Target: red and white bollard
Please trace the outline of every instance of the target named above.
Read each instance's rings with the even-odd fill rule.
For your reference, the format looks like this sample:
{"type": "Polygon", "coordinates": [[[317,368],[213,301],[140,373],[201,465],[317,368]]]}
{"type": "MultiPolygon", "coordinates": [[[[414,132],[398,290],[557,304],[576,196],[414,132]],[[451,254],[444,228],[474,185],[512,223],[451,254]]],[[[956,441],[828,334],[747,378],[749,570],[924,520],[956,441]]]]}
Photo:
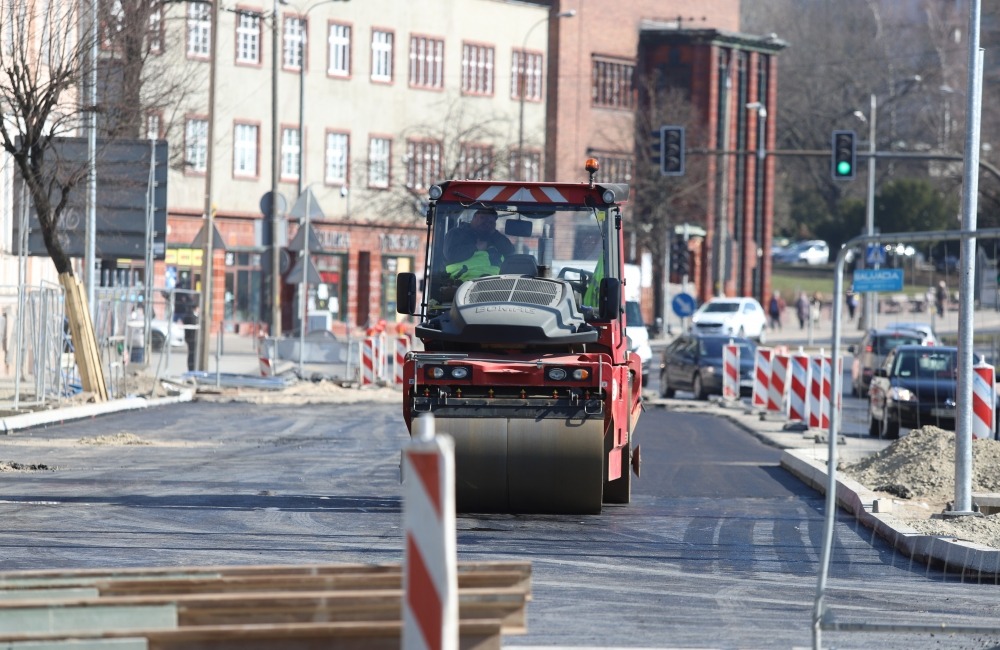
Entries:
{"type": "Polygon", "coordinates": [[[787,411],[787,393],[789,362],[789,357],[785,354],[773,354],[771,362],[771,374],[769,387],[767,411],[785,416],[787,411]]]}
{"type": "Polygon", "coordinates": [[[434,416],[425,413],[413,423],[418,434],[405,447],[403,455],[403,523],[405,532],[403,630],[401,647],[405,650],[458,650],[458,599],[454,475],[454,443],[450,436],[434,436],[434,416]]]}
{"type": "Polygon", "coordinates": [[[406,356],[411,349],[411,343],[409,337],[405,335],[398,335],[396,339],[395,354],[393,360],[393,376],[395,385],[400,386],[403,384],[403,374],[406,356]]]}
{"type": "Polygon", "coordinates": [[[996,412],[995,411],[996,396],[995,379],[995,371],[994,366],[987,364],[973,366],[973,390],[972,401],[973,405],[972,432],[973,438],[990,439],[994,438],[996,412]]]}
{"type": "Polygon", "coordinates": [[[359,358],[361,359],[360,374],[360,383],[362,386],[373,385],[376,379],[376,345],[374,337],[368,337],[363,339],[359,343],[359,358]]]}
{"type": "Polygon", "coordinates": [[[788,418],[789,422],[798,422],[808,425],[809,407],[808,393],[810,378],[810,360],[808,356],[803,354],[797,354],[792,356],[790,361],[791,377],[789,384],[789,401],[788,418]]]}
{"type": "MultiPolygon", "coordinates": [[[[825,368],[828,364],[827,359],[821,356],[812,356],[810,362],[809,408],[808,406],[809,420],[808,424],[810,428],[826,428],[829,424],[827,407],[829,402],[824,403],[823,383],[826,372],[825,368]]],[[[827,389],[827,398],[829,393],[827,389]]]]}
{"type": "Polygon", "coordinates": [[[767,409],[768,398],[771,370],[771,361],[772,353],[771,349],[757,347],[755,358],[754,378],[751,407],[767,409]]]}
{"type": "Polygon", "coordinates": [[[723,346],[723,374],[722,395],[724,400],[730,400],[734,401],[739,399],[740,391],[739,383],[740,365],[740,347],[734,344],[727,344],[723,346]]]}

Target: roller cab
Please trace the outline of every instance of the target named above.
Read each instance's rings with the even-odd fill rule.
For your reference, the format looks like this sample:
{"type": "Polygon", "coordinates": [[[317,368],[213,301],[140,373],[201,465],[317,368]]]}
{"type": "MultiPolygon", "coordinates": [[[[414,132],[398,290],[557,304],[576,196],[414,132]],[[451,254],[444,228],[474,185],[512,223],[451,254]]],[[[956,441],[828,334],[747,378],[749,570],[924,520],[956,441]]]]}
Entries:
{"type": "Polygon", "coordinates": [[[438,430],[455,438],[456,502],[459,512],[565,513],[600,513],[604,503],[629,503],[632,472],[638,473],[638,451],[630,438],[641,409],[641,360],[629,352],[623,313],[622,204],[629,193],[626,185],[451,181],[431,188],[427,220],[428,234],[427,257],[422,277],[407,272],[397,277],[397,309],[420,318],[415,330],[424,350],[407,355],[404,368],[403,411],[408,427],[420,413],[434,413],[438,430]]]}

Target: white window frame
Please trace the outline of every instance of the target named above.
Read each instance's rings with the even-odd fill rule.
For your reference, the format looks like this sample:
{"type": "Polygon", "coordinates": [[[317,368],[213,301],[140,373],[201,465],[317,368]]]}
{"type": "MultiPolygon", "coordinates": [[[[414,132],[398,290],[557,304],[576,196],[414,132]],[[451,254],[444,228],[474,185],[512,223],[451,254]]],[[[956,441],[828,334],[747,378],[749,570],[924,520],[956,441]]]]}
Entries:
{"type": "Polygon", "coordinates": [[[233,135],[233,177],[256,178],[258,174],[259,126],[255,124],[242,123],[236,122],[234,126],[233,135]]]}
{"type": "Polygon", "coordinates": [[[441,178],[442,158],[442,145],[440,141],[428,140],[408,140],[406,144],[406,187],[412,190],[420,190],[427,189],[441,178]]]}
{"type": "Polygon", "coordinates": [[[521,166],[521,172],[520,179],[527,182],[537,182],[541,181],[541,152],[530,150],[524,150],[521,155],[516,151],[511,151],[509,172],[511,179],[518,178],[518,166],[521,166]]]}
{"type": "Polygon", "coordinates": [[[236,46],[235,59],[237,63],[242,64],[257,65],[261,63],[261,15],[245,11],[240,11],[237,16],[236,23],[236,46]]]}
{"type": "Polygon", "coordinates": [[[285,16],[283,22],[283,69],[299,71],[303,64],[305,37],[305,22],[303,17],[297,16],[285,16]]]}
{"type": "Polygon", "coordinates": [[[443,71],[444,59],[444,39],[417,35],[411,35],[410,39],[409,66],[409,83],[412,88],[442,89],[444,85],[443,71]]]}
{"type": "Polygon", "coordinates": [[[392,143],[390,139],[379,137],[371,137],[369,143],[369,168],[368,181],[369,187],[383,189],[390,187],[391,173],[391,153],[392,143]]]}
{"type": "Polygon", "coordinates": [[[351,72],[351,48],[352,26],[342,23],[330,23],[328,30],[328,66],[327,71],[328,75],[338,77],[349,77],[351,72]]]}
{"type": "Polygon", "coordinates": [[[494,76],[495,48],[491,46],[473,43],[463,43],[461,89],[464,94],[492,96],[494,92],[494,76]]]}
{"type": "Polygon", "coordinates": [[[207,118],[187,118],[185,126],[185,161],[190,172],[205,173],[207,169],[207,154],[208,122],[207,118]]]}
{"type": "Polygon", "coordinates": [[[285,180],[296,180],[300,177],[301,162],[301,154],[300,133],[298,128],[282,127],[281,134],[281,178],[285,180]]]}
{"type": "Polygon", "coordinates": [[[325,183],[332,185],[346,185],[348,181],[348,173],[350,142],[350,137],[348,133],[333,131],[328,131],[325,140],[325,154],[324,177],[325,183]]]}
{"type": "Polygon", "coordinates": [[[460,178],[471,179],[488,179],[492,177],[495,161],[493,147],[487,144],[463,143],[460,150],[459,171],[460,178]]]}
{"type": "Polygon", "coordinates": [[[393,53],[394,33],[389,31],[373,29],[371,43],[371,80],[379,82],[392,82],[393,68],[393,53]]]}
{"type": "Polygon", "coordinates": [[[192,58],[206,59],[210,58],[211,31],[211,18],[209,4],[193,2],[187,4],[187,57],[192,58]]]}
{"type": "Polygon", "coordinates": [[[541,53],[518,49],[513,51],[512,61],[511,88],[511,99],[520,99],[521,75],[524,74],[524,100],[529,101],[542,101],[542,95],[543,56],[541,53]]]}

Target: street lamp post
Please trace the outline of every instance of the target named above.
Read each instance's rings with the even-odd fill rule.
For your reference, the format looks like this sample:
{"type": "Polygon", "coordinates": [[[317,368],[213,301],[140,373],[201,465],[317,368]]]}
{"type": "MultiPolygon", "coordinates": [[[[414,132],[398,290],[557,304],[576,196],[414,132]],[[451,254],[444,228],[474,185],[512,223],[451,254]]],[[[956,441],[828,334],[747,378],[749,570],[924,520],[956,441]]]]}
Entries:
{"type": "MultiPolygon", "coordinates": [[[[548,21],[551,16],[547,16],[531,26],[525,35],[519,55],[520,64],[518,74],[518,84],[519,110],[517,160],[516,180],[524,180],[524,116],[526,83],[525,85],[526,69],[526,57],[525,52],[530,35],[538,26],[548,21]]],[[[556,13],[555,18],[568,18],[576,15],[576,10],[571,9],[556,13]]]]}
{"type": "Polygon", "coordinates": [[[214,223],[213,189],[215,98],[216,100],[220,2],[211,2],[210,26],[210,63],[208,93],[208,121],[206,131],[206,143],[205,212],[205,239],[202,266],[202,285],[200,295],[200,311],[196,349],[196,367],[200,370],[207,370],[208,344],[212,323],[212,316],[214,235],[215,230],[214,223]]]}
{"type": "MultiPolygon", "coordinates": [[[[757,166],[755,174],[755,200],[756,212],[755,221],[758,225],[764,222],[764,208],[765,204],[763,194],[764,185],[766,150],[766,128],[767,110],[762,102],[756,101],[745,104],[748,110],[757,112],[757,166]]],[[[764,299],[762,286],[755,286],[751,288],[760,295],[762,300],[764,299]]],[[[758,271],[756,284],[761,285],[761,275],[758,271]]],[[[761,240],[758,244],[758,251],[763,243],[761,240]]]]}
{"type": "Polygon", "coordinates": [[[278,195],[279,155],[278,90],[279,60],[279,4],[288,4],[283,0],[273,0],[271,25],[272,39],[271,132],[271,170],[270,208],[271,230],[270,250],[271,284],[270,336],[275,337],[281,336],[281,317],[280,294],[281,287],[280,268],[281,252],[278,234],[281,226],[281,202],[278,195]]]}

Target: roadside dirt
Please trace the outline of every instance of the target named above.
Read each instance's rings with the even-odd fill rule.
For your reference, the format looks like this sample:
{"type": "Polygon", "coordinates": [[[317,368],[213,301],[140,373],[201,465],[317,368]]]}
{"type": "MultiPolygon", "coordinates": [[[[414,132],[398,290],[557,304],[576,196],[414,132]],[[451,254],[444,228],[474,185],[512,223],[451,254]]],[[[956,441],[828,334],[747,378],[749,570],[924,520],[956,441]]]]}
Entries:
{"type": "MultiPolygon", "coordinates": [[[[930,517],[944,511],[954,499],[955,473],[955,433],[931,426],[912,431],[880,452],[855,463],[840,465],[839,470],[852,479],[892,500],[894,516],[916,530],[929,535],[940,535],[1000,548],[1000,514],[988,516],[969,516],[941,519],[930,517]]],[[[1000,441],[976,439],[972,445],[972,493],[1000,492],[1000,441]]]]}

